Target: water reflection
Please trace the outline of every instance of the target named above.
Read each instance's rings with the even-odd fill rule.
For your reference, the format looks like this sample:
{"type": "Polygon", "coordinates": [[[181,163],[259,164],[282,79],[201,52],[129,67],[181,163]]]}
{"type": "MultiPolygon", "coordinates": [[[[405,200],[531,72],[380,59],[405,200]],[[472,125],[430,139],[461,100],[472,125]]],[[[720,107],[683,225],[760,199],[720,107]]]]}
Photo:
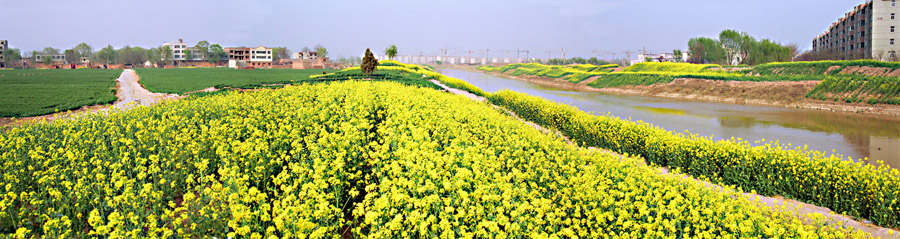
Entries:
{"type": "Polygon", "coordinates": [[[508,89],[541,97],[575,106],[584,111],[599,115],[607,115],[649,123],[674,132],[688,131],[695,134],[710,136],[716,139],[740,138],[750,142],[763,140],[776,142],[794,147],[801,147],[805,145],[810,149],[829,153],[833,151],[839,154],[855,159],[870,158],[864,161],[875,164],[879,160],[895,168],[900,167],[900,121],[887,117],[874,117],[848,113],[839,113],[811,110],[693,101],[652,97],[611,95],[594,92],[581,92],[544,86],[528,82],[497,77],[489,74],[457,70],[443,69],[441,73],[464,80],[489,92],[508,89]]]}

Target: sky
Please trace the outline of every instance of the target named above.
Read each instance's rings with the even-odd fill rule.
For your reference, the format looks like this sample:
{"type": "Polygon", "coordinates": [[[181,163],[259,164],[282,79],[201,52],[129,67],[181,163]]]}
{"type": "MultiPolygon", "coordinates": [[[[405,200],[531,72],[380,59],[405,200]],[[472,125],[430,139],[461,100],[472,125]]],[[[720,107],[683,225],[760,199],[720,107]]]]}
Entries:
{"type": "Polygon", "coordinates": [[[328,0],[309,1],[161,0],[148,1],[126,0],[55,1],[47,0],[0,0],[0,39],[8,39],[10,47],[28,52],[49,47],[68,49],[84,41],[98,50],[108,45],[118,48],[125,46],[155,47],[180,39],[191,45],[203,40],[224,46],[283,46],[295,51],[320,44],[326,47],[331,58],[359,56],[368,48],[378,55],[393,43],[398,47],[400,55],[439,55],[444,48],[452,55],[466,55],[471,50],[473,56],[487,52],[493,57],[514,56],[517,49],[529,50],[531,57],[559,57],[565,48],[567,58],[573,56],[611,58],[624,58],[625,51],[671,52],[675,49],[686,49],[688,39],[699,36],[716,37],[724,28],[746,32],[759,39],[765,38],[784,43],[796,43],[803,49],[810,49],[812,38],[825,31],[830,24],[864,0],[587,0],[328,0]]]}

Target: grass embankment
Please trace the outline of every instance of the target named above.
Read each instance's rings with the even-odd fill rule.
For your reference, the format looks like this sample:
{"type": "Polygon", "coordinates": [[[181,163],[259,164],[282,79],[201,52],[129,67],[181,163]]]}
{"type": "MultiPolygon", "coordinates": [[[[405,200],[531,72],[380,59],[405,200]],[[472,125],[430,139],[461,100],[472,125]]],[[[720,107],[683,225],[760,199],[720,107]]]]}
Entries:
{"type": "Polygon", "coordinates": [[[24,117],[44,115],[64,111],[77,109],[85,106],[111,103],[116,101],[115,79],[121,74],[122,70],[101,70],[91,69],[63,70],[19,69],[0,71],[0,117],[24,117]]]}
{"type": "Polygon", "coordinates": [[[832,226],[811,225],[804,219],[755,205],[730,188],[716,189],[676,175],[661,175],[635,158],[617,156],[579,148],[537,130],[485,104],[438,91],[388,82],[355,81],[287,87],[281,90],[237,93],[181,100],[119,112],[15,127],[0,134],[0,210],[0,234],[42,237],[216,237],[267,238],[318,237],[371,238],[476,237],[592,238],[613,237],[735,237],[794,238],[803,237],[848,238],[848,229],[832,226]]]}
{"type": "Polygon", "coordinates": [[[760,65],[755,67],[736,71],[724,70],[721,66],[708,64],[704,65],[684,63],[639,63],[626,68],[619,72],[593,72],[586,75],[552,69],[560,66],[545,66],[537,64],[513,64],[502,67],[478,67],[481,71],[504,72],[514,69],[509,74],[514,76],[527,75],[567,79],[574,82],[594,76],[603,76],[587,85],[597,88],[603,88],[629,86],[647,86],[656,84],[669,83],[678,78],[701,79],[723,81],[775,82],[784,81],[824,81],[807,94],[807,98],[849,103],[890,104],[900,104],[900,63],[891,63],[867,60],[857,61],[830,61],[808,62],[774,63],[760,65]],[[543,69],[541,70],[518,70],[519,68],[528,69],[543,69]]]}
{"type": "Polygon", "coordinates": [[[370,79],[400,82],[406,84],[424,86],[432,88],[441,89],[440,87],[427,81],[432,80],[436,80],[450,87],[467,91],[479,96],[485,97],[489,94],[469,83],[462,80],[450,77],[434,72],[427,68],[412,64],[406,64],[391,60],[384,60],[379,62],[378,66],[373,74],[368,76],[363,75],[359,67],[350,68],[336,73],[310,77],[312,81],[316,81],[320,80],[324,81],[356,79],[370,79]]]}
{"type": "Polygon", "coordinates": [[[748,142],[735,139],[716,141],[701,136],[676,134],[642,122],[633,122],[607,116],[594,116],[567,105],[554,103],[540,98],[509,91],[503,91],[490,95],[489,101],[515,112],[518,116],[548,128],[558,130],[569,136],[571,140],[585,146],[598,147],[624,154],[639,155],[647,159],[649,163],[664,166],[724,185],[730,185],[768,196],[778,195],[829,208],[840,213],[870,219],[880,226],[896,228],[900,225],[900,172],[887,166],[874,166],[861,162],[855,163],[819,152],[800,149],[790,150],[774,143],[752,148],[748,142]]]}
{"type": "Polygon", "coordinates": [[[140,76],[140,81],[143,86],[152,92],[161,93],[173,93],[182,94],[211,87],[220,88],[263,88],[282,87],[269,85],[291,84],[306,80],[313,75],[320,75],[324,72],[333,72],[337,70],[309,69],[304,70],[286,69],[272,69],[240,70],[228,68],[179,68],[171,69],[149,68],[136,69],[136,73],[140,76]]]}
{"type": "Polygon", "coordinates": [[[766,75],[852,75],[875,76],[891,76],[896,77],[900,76],[900,63],[894,62],[887,62],[871,60],[854,60],[852,61],[822,61],[800,62],[770,63],[757,66],[746,72],[753,74],[766,75]]]}

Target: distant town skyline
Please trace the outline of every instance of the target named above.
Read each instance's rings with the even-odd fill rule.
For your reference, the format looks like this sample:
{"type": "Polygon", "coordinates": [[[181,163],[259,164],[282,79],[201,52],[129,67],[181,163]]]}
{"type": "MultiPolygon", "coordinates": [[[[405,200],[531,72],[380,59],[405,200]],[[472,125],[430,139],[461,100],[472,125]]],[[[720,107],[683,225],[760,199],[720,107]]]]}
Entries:
{"type": "Polygon", "coordinates": [[[637,1],[589,0],[570,0],[428,1],[400,0],[387,2],[358,0],[346,1],[261,2],[247,1],[112,1],[106,0],[81,2],[0,0],[1,21],[0,39],[9,40],[9,47],[21,49],[24,53],[49,47],[68,49],[84,41],[97,49],[110,45],[119,48],[125,46],[155,47],[180,39],[191,45],[203,40],[224,46],[284,46],[295,52],[319,44],[326,46],[332,58],[359,56],[369,47],[378,55],[391,44],[396,44],[401,55],[414,54],[438,55],[443,48],[456,55],[466,55],[468,51],[482,52],[488,49],[494,58],[513,53],[517,49],[528,49],[533,57],[559,57],[561,49],[567,49],[566,56],[589,57],[593,55],[622,58],[624,51],[670,52],[675,49],[687,50],[687,41],[695,36],[715,37],[723,29],[734,29],[787,44],[794,43],[804,50],[810,50],[812,39],[823,32],[836,20],[863,0],[729,1],[686,0],[682,1],[648,0],[637,1]]]}

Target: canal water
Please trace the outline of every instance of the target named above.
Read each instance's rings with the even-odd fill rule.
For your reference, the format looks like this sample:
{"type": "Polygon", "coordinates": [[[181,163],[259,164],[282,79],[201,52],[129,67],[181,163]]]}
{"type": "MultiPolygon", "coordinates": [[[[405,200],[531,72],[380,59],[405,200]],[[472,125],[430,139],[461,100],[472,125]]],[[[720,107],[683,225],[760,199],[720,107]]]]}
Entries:
{"type": "Polygon", "coordinates": [[[646,122],[670,131],[691,133],[721,139],[739,138],[756,145],[775,142],[785,145],[791,144],[790,148],[806,146],[811,150],[842,155],[855,161],[862,160],[872,164],[882,161],[894,168],[900,168],[900,120],[887,117],[877,117],[848,113],[839,113],[814,110],[758,106],[722,103],[693,101],[654,97],[613,95],[595,92],[582,92],[544,86],[529,82],[498,77],[490,74],[451,69],[442,69],[438,71],[445,75],[464,80],[486,91],[491,92],[507,89],[575,106],[584,111],[599,115],[610,115],[624,119],[646,122]]]}

